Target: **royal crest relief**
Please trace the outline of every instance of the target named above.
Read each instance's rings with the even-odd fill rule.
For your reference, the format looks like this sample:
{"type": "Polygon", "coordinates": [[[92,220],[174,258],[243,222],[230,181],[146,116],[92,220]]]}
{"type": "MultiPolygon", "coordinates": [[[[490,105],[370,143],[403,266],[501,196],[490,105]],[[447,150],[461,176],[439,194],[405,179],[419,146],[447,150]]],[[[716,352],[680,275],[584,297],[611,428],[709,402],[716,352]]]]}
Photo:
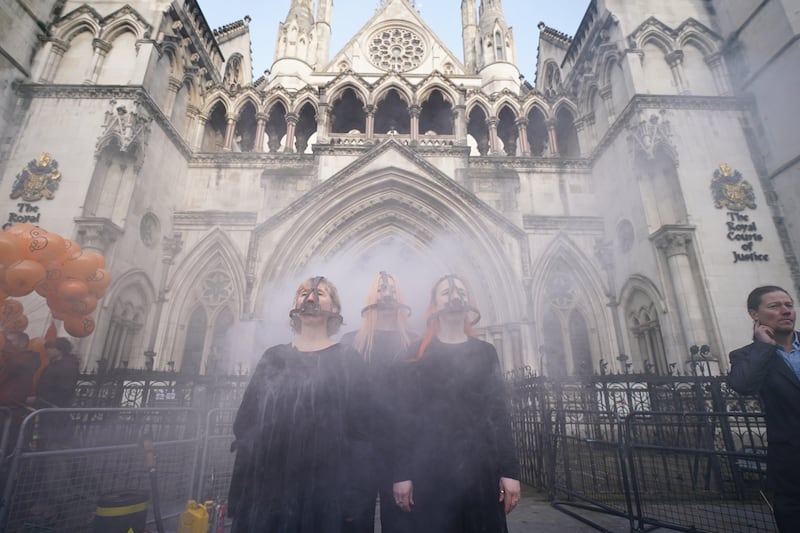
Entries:
{"type": "Polygon", "coordinates": [[[733,170],[727,163],[721,163],[715,172],[711,184],[711,188],[716,208],[720,209],[724,208],[733,211],[742,211],[747,208],[756,209],[755,196],[752,185],[747,180],[743,180],[739,171],[733,170]]]}
{"type": "Polygon", "coordinates": [[[27,165],[17,176],[10,195],[11,199],[21,198],[24,202],[34,202],[43,198],[53,199],[55,192],[58,188],[61,178],[61,173],[58,169],[58,164],[50,154],[43,152],[38,159],[31,160],[27,165]]]}

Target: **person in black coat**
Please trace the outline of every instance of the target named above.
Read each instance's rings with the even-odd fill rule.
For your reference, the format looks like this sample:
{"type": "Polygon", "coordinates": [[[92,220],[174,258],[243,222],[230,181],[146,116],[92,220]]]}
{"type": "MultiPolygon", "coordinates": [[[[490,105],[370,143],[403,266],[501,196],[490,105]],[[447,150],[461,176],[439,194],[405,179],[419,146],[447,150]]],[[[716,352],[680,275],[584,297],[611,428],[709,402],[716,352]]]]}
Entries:
{"type": "Polygon", "coordinates": [[[359,330],[345,334],[341,343],[355,346],[365,361],[370,406],[367,426],[372,458],[362,465],[364,483],[369,489],[358,508],[354,524],[354,533],[373,533],[375,526],[376,493],[379,497],[380,507],[380,523],[382,533],[401,533],[409,531],[408,517],[395,505],[392,490],[393,480],[391,467],[395,441],[394,434],[394,409],[399,397],[392,391],[399,361],[417,335],[410,331],[408,321],[411,311],[404,303],[402,293],[395,277],[383,270],[372,281],[368,290],[366,304],[361,313],[362,319],[359,330]]]}
{"type": "Polygon", "coordinates": [[[747,304],[749,314],[753,320],[753,343],[733,351],[729,354],[731,366],[728,382],[732,389],[742,394],[758,394],[764,403],[768,440],[767,471],[768,483],[773,495],[774,514],[779,530],[783,533],[800,531],[800,337],[795,330],[796,313],[793,300],[786,290],[776,286],[763,286],[753,290],[748,297],[747,304]]]}
{"type": "Polygon", "coordinates": [[[410,513],[414,533],[506,533],[506,516],[520,501],[519,467],[512,434],[508,394],[496,351],[492,345],[471,336],[471,327],[481,318],[462,279],[449,275],[440,279],[433,288],[428,313],[427,335],[409,349],[403,376],[398,379],[403,400],[397,404],[398,429],[398,447],[395,464],[393,492],[397,506],[410,513]]]}
{"type": "Polygon", "coordinates": [[[296,334],[292,343],[270,347],[262,357],[247,387],[233,426],[236,454],[228,502],[228,511],[233,520],[232,533],[344,533],[352,528],[354,502],[362,498],[355,494],[363,485],[356,475],[355,467],[366,454],[366,437],[363,428],[364,415],[359,411],[364,405],[363,362],[355,350],[331,339],[341,325],[341,306],[336,288],[326,279],[318,277],[306,281],[297,289],[294,307],[290,313],[292,328],[296,334]]]}

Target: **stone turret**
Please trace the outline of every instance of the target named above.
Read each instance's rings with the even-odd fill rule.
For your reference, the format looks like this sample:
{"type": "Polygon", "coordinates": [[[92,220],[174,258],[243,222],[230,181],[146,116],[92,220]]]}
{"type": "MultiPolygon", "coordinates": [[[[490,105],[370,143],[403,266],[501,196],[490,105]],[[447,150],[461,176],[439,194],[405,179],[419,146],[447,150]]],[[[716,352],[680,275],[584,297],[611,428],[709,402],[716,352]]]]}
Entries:
{"type": "Polygon", "coordinates": [[[474,73],[477,69],[477,34],[478,30],[477,21],[477,9],[475,0],[462,0],[461,8],[462,14],[462,31],[464,58],[464,63],[466,68],[469,73],[474,73]]]}
{"type": "Polygon", "coordinates": [[[313,15],[313,0],[292,0],[286,20],[279,25],[278,37],[276,42],[274,62],[271,69],[271,77],[270,86],[280,85],[289,89],[299,89],[307,84],[307,80],[317,61],[318,49],[316,35],[316,26],[313,15]]]}
{"type": "Polygon", "coordinates": [[[515,93],[519,93],[519,70],[516,65],[514,41],[511,29],[507,26],[503,12],[501,0],[481,0],[479,12],[478,38],[479,50],[477,55],[478,69],[483,81],[483,89],[488,93],[498,92],[507,89],[515,93]]]}
{"type": "Polygon", "coordinates": [[[317,44],[317,50],[316,63],[318,67],[324,66],[328,62],[330,49],[331,27],[331,23],[333,3],[332,0],[318,0],[317,13],[317,21],[315,25],[317,44]]]}

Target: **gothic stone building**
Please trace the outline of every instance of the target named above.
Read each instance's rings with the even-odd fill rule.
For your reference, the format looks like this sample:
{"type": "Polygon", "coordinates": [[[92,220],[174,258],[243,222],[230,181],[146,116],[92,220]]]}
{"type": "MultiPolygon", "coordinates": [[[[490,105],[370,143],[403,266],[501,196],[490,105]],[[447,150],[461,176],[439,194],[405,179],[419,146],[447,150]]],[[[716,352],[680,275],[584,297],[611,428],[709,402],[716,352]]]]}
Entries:
{"type": "MultiPolygon", "coordinates": [[[[348,325],[356,328],[368,280],[381,268],[398,276],[419,321],[431,283],[444,272],[459,272],[472,284],[482,315],[476,334],[494,343],[507,370],[526,366],[551,375],[611,371],[690,372],[691,346],[702,346],[712,372],[727,370],[727,351],[748,341],[750,326],[744,308],[745,295],[754,286],[773,282],[797,290],[800,216],[798,178],[798,21],[792,1],[735,2],[710,0],[591,0],[573,37],[541,24],[537,65],[517,65],[514,35],[499,0],[462,0],[463,54],[447,49],[409,0],[386,0],[341,50],[330,50],[332,0],[284,0],[289,12],[277,29],[274,62],[266,77],[252,77],[249,18],[211,29],[197,0],[7,1],[0,8],[0,205],[5,224],[29,219],[104,255],[114,281],[95,313],[96,332],[78,343],[85,367],[152,364],[189,373],[233,372],[249,367],[264,345],[287,337],[288,307],[298,279],[324,273],[341,286],[348,325]],[[25,202],[13,196],[28,163],[62,173],[54,198],[25,202]]],[[[50,322],[46,303],[34,294],[23,299],[34,337],[50,322]]],[[[537,21],[518,21],[517,33],[537,21]]]]}

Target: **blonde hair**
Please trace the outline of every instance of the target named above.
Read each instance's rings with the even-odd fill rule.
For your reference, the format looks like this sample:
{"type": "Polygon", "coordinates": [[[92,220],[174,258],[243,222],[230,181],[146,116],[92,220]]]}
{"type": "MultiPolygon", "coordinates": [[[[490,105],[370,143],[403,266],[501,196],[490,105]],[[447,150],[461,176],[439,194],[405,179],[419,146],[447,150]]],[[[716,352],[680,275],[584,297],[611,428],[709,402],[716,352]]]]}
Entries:
{"type": "MultiPolygon", "coordinates": [[[[330,336],[337,334],[342,324],[341,313],[342,309],[341,302],[337,289],[333,283],[325,277],[321,277],[318,283],[327,287],[329,296],[333,307],[339,316],[329,316],[327,322],[327,335],[330,336]]],[[[316,278],[312,277],[307,279],[299,285],[295,293],[294,300],[296,306],[297,297],[303,290],[311,288],[316,278]]],[[[301,322],[299,317],[290,317],[290,323],[292,331],[298,335],[301,331],[301,322]]]]}
{"type": "MultiPolygon", "coordinates": [[[[358,352],[362,354],[365,360],[369,362],[374,345],[374,336],[378,319],[378,310],[377,305],[379,297],[379,289],[384,273],[379,273],[372,281],[369,288],[360,327],[354,339],[354,345],[358,352]]],[[[410,343],[408,319],[408,314],[405,307],[401,307],[404,303],[402,293],[396,279],[391,274],[385,273],[386,277],[393,282],[396,302],[401,305],[395,310],[396,316],[396,330],[400,335],[400,348],[404,351],[410,343]]]]}

